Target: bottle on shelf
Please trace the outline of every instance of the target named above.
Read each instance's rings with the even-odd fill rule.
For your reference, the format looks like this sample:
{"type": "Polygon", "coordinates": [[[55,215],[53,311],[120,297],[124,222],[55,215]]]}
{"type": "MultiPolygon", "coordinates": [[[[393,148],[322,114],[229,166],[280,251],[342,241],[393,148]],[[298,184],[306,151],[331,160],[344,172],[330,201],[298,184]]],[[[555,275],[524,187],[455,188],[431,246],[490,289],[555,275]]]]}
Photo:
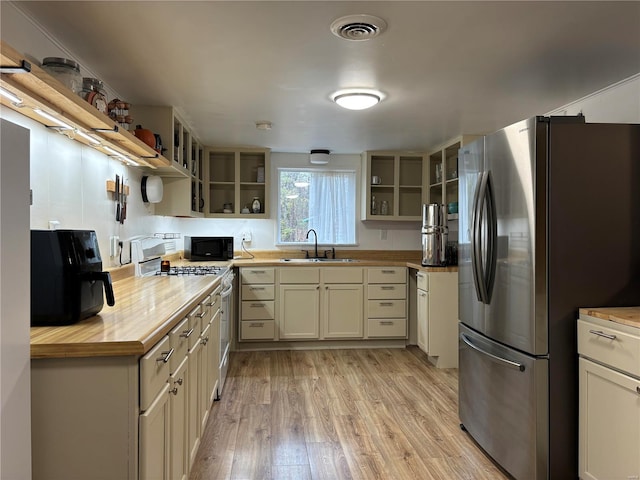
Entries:
{"type": "Polygon", "coordinates": [[[381,202],[380,213],[382,215],[388,215],[388,202],[385,200],[381,202]]]}
{"type": "Polygon", "coordinates": [[[260,213],[261,211],[261,203],[259,199],[259,197],[253,197],[252,208],[252,212],[255,213],[260,213]]]}
{"type": "Polygon", "coordinates": [[[371,205],[371,214],[373,215],[377,215],[378,211],[378,207],[376,199],[374,194],[374,196],[372,196],[371,205]]]}

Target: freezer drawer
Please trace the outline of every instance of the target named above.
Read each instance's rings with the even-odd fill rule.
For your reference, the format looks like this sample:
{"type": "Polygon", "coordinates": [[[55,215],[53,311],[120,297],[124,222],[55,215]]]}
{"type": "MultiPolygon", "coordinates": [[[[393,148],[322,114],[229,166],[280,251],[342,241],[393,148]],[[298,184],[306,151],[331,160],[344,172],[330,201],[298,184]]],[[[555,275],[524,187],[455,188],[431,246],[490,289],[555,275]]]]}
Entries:
{"type": "Polygon", "coordinates": [[[501,345],[460,324],[459,351],[459,412],[461,421],[467,431],[493,459],[518,480],[538,480],[547,479],[549,460],[548,359],[529,356],[501,345]]]}

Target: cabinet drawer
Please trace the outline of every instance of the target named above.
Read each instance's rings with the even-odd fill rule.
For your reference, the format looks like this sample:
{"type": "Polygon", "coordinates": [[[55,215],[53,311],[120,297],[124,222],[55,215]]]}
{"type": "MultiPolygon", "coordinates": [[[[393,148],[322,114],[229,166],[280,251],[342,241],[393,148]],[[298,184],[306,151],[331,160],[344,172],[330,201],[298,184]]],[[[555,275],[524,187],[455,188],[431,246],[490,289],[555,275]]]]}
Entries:
{"type": "Polygon", "coordinates": [[[256,284],[267,283],[274,283],[275,277],[274,268],[241,268],[240,270],[241,284],[251,284],[258,283],[256,284]]]}
{"type": "Polygon", "coordinates": [[[348,284],[350,283],[363,284],[363,268],[343,267],[324,267],[321,272],[322,276],[322,282],[330,284],[348,284]]]}
{"type": "Polygon", "coordinates": [[[267,300],[268,301],[242,301],[242,313],[241,320],[248,320],[274,319],[275,307],[275,302],[267,300]]]}
{"type": "Polygon", "coordinates": [[[372,285],[368,285],[368,299],[372,300],[375,299],[406,299],[406,284],[391,284],[387,285],[379,284],[372,285]]]}
{"type": "Polygon", "coordinates": [[[275,333],[275,320],[261,320],[259,321],[241,321],[241,340],[273,340],[275,333]]]}
{"type": "Polygon", "coordinates": [[[193,348],[197,341],[197,340],[200,335],[202,330],[201,319],[202,309],[200,305],[199,305],[191,311],[187,316],[188,320],[189,330],[193,329],[192,334],[188,338],[188,347],[189,349],[193,348]]]}
{"type": "Polygon", "coordinates": [[[406,300],[368,300],[368,318],[406,318],[406,300]]]}
{"type": "Polygon", "coordinates": [[[140,407],[141,411],[147,410],[154,399],[168,380],[170,373],[170,359],[175,351],[170,348],[170,341],[169,336],[165,336],[162,340],[155,345],[149,352],[140,359],[140,407]]]}
{"type": "Polygon", "coordinates": [[[316,284],[320,282],[320,268],[298,267],[284,267],[278,269],[279,273],[279,279],[280,283],[289,284],[316,284]]]}
{"type": "Polygon", "coordinates": [[[368,283],[406,283],[406,267],[382,267],[378,268],[368,268],[368,283]]]}
{"type": "Polygon", "coordinates": [[[220,287],[219,287],[213,292],[212,292],[210,300],[208,304],[208,306],[210,310],[210,314],[209,318],[213,318],[213,317],[220,307],[220,287]]]}
{"type": "Polygon", "coordinates": [[[176,371],[180,364],[184,359],[188,350],[189,337],[195,334],[189,325],[188,318],[184,318],[169,334],[170,346],[174,351],[173,355],[170,358],[170,372],[172,373],[176,371]]]}
{"type": "Polygon", "coordinates": [[[426,291],[428,291],[428,274],[424,272],[418,271],[416,275],[417,287],[419,289],[426,291]]]}
{"type": "Polygon", "coordinates": [[[272,300],[275,298],[274,295],[275,289],[273,284],[269,285],[264,285],[254,284],[252,285],[243,285],[241,290],[242,300],[272,300]]]}
{"type": "Polygon", "coordinates": [[[634,335],[619,331],[619,330],[598,325],[594,323],[578,320],[578,353],[599,362],[636,376],[640,376],[640,335],[634,335]],[[616,338],[608,338],[603,335],[612,336],[616,338]]]}
{"type": "Polygon", "coordinates": [[[368,319],[368,337],[406,337],[406,328],[407,324],[406,319],[392,319],[388,320],[380,319],[368,319]]]}

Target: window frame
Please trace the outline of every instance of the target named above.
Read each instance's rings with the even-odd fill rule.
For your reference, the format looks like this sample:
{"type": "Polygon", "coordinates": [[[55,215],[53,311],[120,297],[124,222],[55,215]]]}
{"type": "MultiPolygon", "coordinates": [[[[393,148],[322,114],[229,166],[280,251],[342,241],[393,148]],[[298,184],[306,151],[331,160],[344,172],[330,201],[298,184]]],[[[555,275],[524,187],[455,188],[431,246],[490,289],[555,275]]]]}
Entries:
{"type": "Polygon", "coordinates": [[[349,173],[353,175],[354,185],[354,196],[353,200],[354,204],[354,214],[352,220],[354,234],[353,243],[318,243],[318,246],[347,247],[351,247],[358,246],[358,235],[359,205],[358,201],[359,195],[359,171],[355,168],[351,168],[342,166],[338,167],[322,167],[286,166],[282,165],[275,168],[275,180],[277,184],[277,188],[275,189],[277,209],[275,231],[275,246],[290,247],[297,247],[314,245],[313,236],[310,239],[303,242],[282,242],[281,237],[281,172],[285,171],[290,172],[306,172],[317,173],[330,172],[349,173]]]}

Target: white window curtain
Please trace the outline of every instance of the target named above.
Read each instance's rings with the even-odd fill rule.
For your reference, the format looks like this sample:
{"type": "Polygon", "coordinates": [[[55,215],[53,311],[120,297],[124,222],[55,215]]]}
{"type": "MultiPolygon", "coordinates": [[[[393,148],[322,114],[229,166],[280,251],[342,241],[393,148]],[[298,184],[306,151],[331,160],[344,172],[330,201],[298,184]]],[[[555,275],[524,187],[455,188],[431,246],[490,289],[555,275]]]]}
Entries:
{"type": "Polygon", "coordinates": [[[318,243],[327,244],[355,244],[355,200],[356,195],[355,186],[355,172],[328,171],[315,173],[309,187],[309,210],[310,214],[309,227],[315,229],[318,234],[318,243]]]}

